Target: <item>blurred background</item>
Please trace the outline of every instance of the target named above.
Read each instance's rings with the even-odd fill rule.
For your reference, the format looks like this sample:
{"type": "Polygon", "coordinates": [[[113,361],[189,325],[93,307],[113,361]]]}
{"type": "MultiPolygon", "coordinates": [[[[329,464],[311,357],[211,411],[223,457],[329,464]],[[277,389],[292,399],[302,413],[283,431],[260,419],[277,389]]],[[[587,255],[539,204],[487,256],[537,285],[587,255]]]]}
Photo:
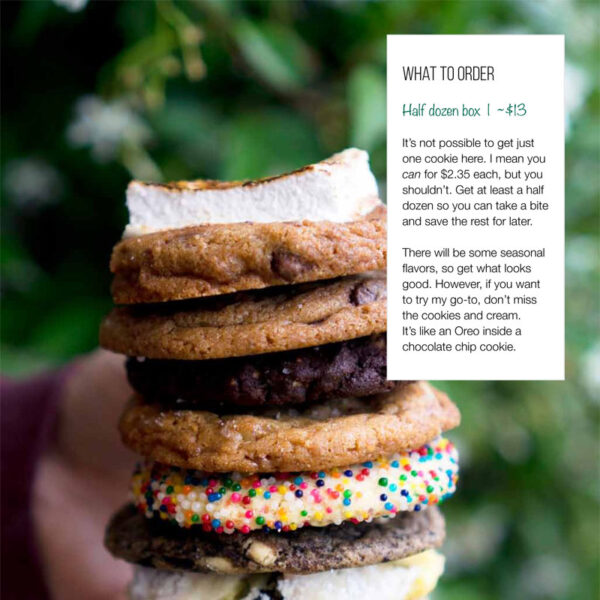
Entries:
{"type": "Polygon", "coordinates": [[[108,258],[125,225],[124,190],[131,177],[159,181],[190,178],[244,179],[275,174],[316,161],[352,144],[367,150],[385,196],[385,35],[389,33],[566,33],[566,215],[567,381],[563,382],[465,382],[439,383],[455,397],[464,415],[463,426],[452,435],[462,451],[463,474],[459,493],[448,505],[447,571],[434,600],[597,598],[600,533],[599,438],[600,379],[599,302],[599,55],[599,6],[598,2],[436,1],[366,2],[337,0],[258,2],[191,1],[103,2],[80,0],[2,2],[2,337],[2,369],[5,374],[24,376],[64,362],[95,347],[99,320],[110,307],[108,258]]]}

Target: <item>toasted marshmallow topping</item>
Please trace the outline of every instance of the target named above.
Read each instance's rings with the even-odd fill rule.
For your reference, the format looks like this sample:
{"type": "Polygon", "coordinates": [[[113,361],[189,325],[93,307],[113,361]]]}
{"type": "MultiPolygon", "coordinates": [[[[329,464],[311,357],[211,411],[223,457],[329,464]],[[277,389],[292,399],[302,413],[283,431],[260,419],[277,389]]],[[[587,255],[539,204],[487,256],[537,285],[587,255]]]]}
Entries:
{"type": "Polygon", "coordinates": [[[303,220],[344,222],[356,219],[372,211],[380,202],[375,178],[370,169],[368,153],[355,149],[347,149],[323,161],[280,176],[245,182],[226,182],[203,180],[165,184],[149,184],[134,180],[127,188],[127,203],[130,219],[124,233],[125,237],[136,236],[167,229],[181,228],[201,224],[231,223],[248,221],[259,222],[274,222],[303,220]]]}

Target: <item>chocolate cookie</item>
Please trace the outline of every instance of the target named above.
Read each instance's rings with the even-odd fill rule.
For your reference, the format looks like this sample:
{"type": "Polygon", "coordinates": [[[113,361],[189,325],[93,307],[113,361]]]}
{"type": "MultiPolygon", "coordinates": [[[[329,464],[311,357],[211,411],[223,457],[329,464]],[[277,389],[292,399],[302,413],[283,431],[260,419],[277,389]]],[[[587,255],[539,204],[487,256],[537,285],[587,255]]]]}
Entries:
{"type": "Polygon", "coordinates": [[[386,381],[386,334],[377,335],[326,345],[285,352],[235,358],[200,361],[184,361],[129,358],[127,362],[128,379],[133,388],[149,402],[157,402],[164,406],[223,411],[224,407],[230,411],[238,407],[251,407],[296,405],[346,397],[359,397],[377,394],[392,390],[398,382],[386,381]]]}
{"type": "Polygon", "coordinates": [[[130,505],[121,509],[110,522],[106,532],[105,545],[113,555],[133,563],[156,568],[201,572],[240,573],[276,572],[291,573],[307,573],[374,564],[400,559],[441,545],[445,535],[444,519],[436,506],[420,512],[403,513],[391,519],[368,523],[334,525],[322,528],[305,528],[292,532],[281,533],[258,531],[249,534],[235,533],[229,535],[210,533],[195,529],[186,530],[160,521],[146,519],[130,505]]]}
{"type": "Polygon", "coordinates": [[[332,401],[306,409],[301,413],[295,410],[276,409],[259,415],[248,414],[221,416],[214,413],[196,410],[163,410],[160,406],[145,404],[139,399],[127,408],[120,422],[120,430],[124,443],[139,454],[157,462],[174,466],[213,472],[237,471],[246,473],[269,472],[312,471],[344,466],[418,448],[460,423],[460,413],[448,397],[425,382],[417,382],[368,400],[355,399],[332,401]]]}
{"type": "Polygon", "coordinates": [[[123,240],[114,247],[110,269],[115,274],[112,289],[115,304],[125,304],[147,302],[159,302],[225,294],[237,291],[326,279],[385,268],[387,253],[387,227],[385,206],[381,206],[362,219],[346,223],[302,221],[298,222],[211,224],[164,231],[123,240]]]}
{"type": "Polygon", "coordinates": [[[190,301],[115,308],[103,321],[100,331],[100,342],[103,347],[126,355],[165,359],[197,360],[259,354],[321,345],[386,331],[386,274],[377,273],[349,277],[323,282],[281,287],[190,301]]]}

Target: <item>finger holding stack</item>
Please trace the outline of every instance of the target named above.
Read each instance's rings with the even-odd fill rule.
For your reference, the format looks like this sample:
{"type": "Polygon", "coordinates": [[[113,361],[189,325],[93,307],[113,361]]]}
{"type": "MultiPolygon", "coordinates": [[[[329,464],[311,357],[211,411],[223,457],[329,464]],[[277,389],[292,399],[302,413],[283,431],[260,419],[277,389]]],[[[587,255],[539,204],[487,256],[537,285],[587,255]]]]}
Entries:
{"type": "Polygon", "coordinates": [[[114,515],[106,534],[106,545],[114,555],[138,565],[129,592],[132,600],[236,600],[361,598],[368,591],[395,600],[424,598],[435,586],[443,570],[444,558],[435,550],[444,539],[444,520],[436,505],[454,493],[458,476],[458,452],[443,433],[459,424],[459,411],[445,395],[424,382],[391,382],[386,380],[386,214],[364,152],[351,149],[287,175],[253,182],[182,182],[166,185],[131,183],[128,190],[129,225],[112,255],[113,295],[117,306],[101,325],[101,345],[127,356],[127,372],[135,393],[119,424],[124,443],[144,457],[131,478],[132,503],[114,515]]]}

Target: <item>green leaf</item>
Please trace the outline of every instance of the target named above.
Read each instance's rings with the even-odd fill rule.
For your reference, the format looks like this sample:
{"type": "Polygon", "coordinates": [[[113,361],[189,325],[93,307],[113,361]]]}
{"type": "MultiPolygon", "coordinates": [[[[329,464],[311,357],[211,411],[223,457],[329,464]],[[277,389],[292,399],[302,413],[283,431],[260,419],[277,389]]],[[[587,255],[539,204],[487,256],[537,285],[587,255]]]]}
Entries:
{"type": "Polygon", "coordinates": [[[186,170],[178,175],[166,170],[166,177],[213,178],[217,177],[217,166],[221,161],[221,156],[225,150],[222,141],[222,116],[205,104],[193,98],[180,98],[176,97],[167,101],[163,109],[154,113],[150,122],[161,145],[156,149],[171,161],[177,157],[187,166],[186,170]]]}
{"type": "Polygon", "coordinates": [[[292,91],[298,89],[307,83],[314,72],[314,61],[310,50],[306,43],[291,29],[276,23],[256,23],[240,18],[233,26],[232,32],[242,54],[250,66],[256,71],[259,76],[271,85],[281,91],[292,91]]]}
{"type": "Polygon", "coordinates": [[[32,335],[30,347],[42,356],[51,357],[68,358],[79,353],[89,351],[97,345],[98,327],[101,319],[106,311],[105,302],[80,299],[75,301],[66,302],[62,305],[49,310],[32,335]]]}
{"type": "Polygon", "coordinates": [[[55,366],[59,361],[53,357],[44,357],[40,356],[33,350],[2,344],[0,346],[1,365],[3,374],[12,377],[29,376],[55,366]]]}
{"type": "Polygon", "coordinates": [[[247,179],[279,174],[319,160],[322,156],[314,126],[296,113],[282,110],[271,110],[259,112],[244,113],[231,122],[225,159],[221,177],[225,179],[247,179]]]}
{"type": "Polygon", "coordinates": [[[385,76],[380,70],[370,66],[361,66],[354,71],[348,80],[348,99],[350,122],[350,141],[352,145],[369,151],[385,140],[386,132],[386,89],[385,76]]]}
{"type": "Polygon", "coordinates": [[[12,32],[15,40],[22,44],[32,44],[43,29],[51,22],[55,22],[71,17],[64,9],[55,6],[51,1],[45,2],[25,2],[20,4],[18,16],[12,32]]]}

